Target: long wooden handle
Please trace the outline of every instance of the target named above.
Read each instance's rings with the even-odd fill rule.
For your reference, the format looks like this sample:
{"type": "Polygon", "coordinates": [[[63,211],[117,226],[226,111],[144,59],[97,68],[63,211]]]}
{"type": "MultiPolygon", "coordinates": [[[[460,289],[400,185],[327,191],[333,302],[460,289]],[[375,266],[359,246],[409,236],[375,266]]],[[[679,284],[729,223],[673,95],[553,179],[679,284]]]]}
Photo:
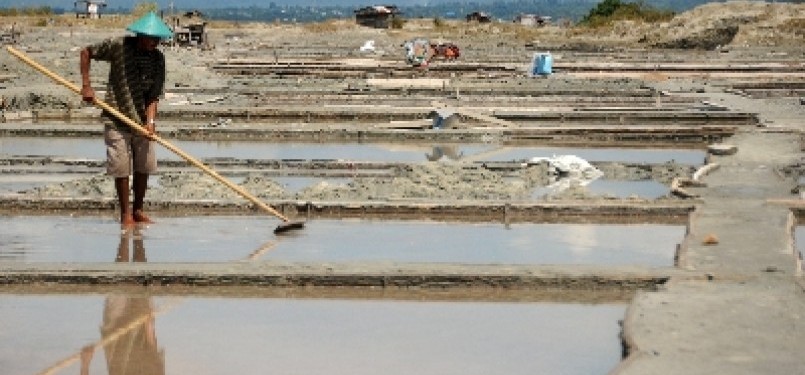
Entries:
{"type": "MultiPolygon", "coordinates": [[[[248,192],[241,187],[228,180],[212,169],[180,149],[169,142],[154,134],[150,136],[151,139],[184,159],[207,174],[228,187],[260,208],[286,222],[290,221],[289,219],[248,192]]],[[[58,75],[34,61],[21,52],[10,46],[6,46],[8,52],[35,69],[49,77],[58,83],[79,94],[81,93],[81,89],[76,85],[58,75]]],[[[113,107],[96,97],[93,101],[95,105],[112,114],[116,117],[141,134],[148,135],[147,130],[113,107]]]]}

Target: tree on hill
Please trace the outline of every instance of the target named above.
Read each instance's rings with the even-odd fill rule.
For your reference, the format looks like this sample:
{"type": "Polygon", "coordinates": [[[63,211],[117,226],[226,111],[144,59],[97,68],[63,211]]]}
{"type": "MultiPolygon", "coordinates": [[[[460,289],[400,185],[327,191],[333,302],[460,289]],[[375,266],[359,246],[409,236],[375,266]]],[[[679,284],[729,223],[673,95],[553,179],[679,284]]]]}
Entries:
{"type": "Polygon", "coordinates": [[[603,0],[594,7],[587,15],[582,18],[580,24],[594,27],[608,24],[613,21],[626,19],[639,20],[650,22],[662,21],[671,19],[674,15],[674,11],[659,10],[647,5],[642,1],[631,3],[623,2],[619,0],[603,0]]]}
{"type": "Polygon", "coordinates": [[[133,16],[138,17],[142,16],[150,12],[157,12],[159,9],[157,2],[140,2],[133,7],[131,13],[133,16]]]}

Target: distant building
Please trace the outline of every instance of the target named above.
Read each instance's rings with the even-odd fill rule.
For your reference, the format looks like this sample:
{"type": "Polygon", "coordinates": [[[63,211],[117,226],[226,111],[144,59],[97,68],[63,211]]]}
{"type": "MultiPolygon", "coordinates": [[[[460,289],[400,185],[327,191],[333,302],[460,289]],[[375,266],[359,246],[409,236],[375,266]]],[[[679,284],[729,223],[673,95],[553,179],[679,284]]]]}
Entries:
{"type": "Polygon", "coordinates": [[[357,24],[364,26],[376,28],[390,28],[394,18],[401,14],[397,7],[393,5],[377,5],[373,6],[370,6],[355,10],[354,12],[357,24]]]}
{"type": "Polygon", "coordinates": [[[173,39],[173,43],[180,46],[200,46],[204,47],[208,46],[208,39],[206,29],[206,22],[202,13],[198,11],[190,11],[178,16],[170,16],[167,23],[172,27],[174,34],[173,39]]]}
{"type": "Polygon", "coordinates": [[[107,5],[105,0],[83,0],[74,2],[74,7],[76,10],[76,18],[85,18],[96,19],[101,17],[101,9],[106,7],[107,5]]]}
{"type": "Polygon", "coordinates": [[[0,44],[16,44],[18,41],[21,34],[17,25],[15,21],[13,24],[8,27],[0,33],[0,44]]]}
{"type": "Polygon", "coordinates": [[[542,26],[546,24],[550,23],[551,17],[545,16],[541,16],[534,14],[521,14],[516,16],[513,22],[529,26],[542,26]]]}
{"type": "Polygon", "coordinates": [[[487,13],[483,12],[476,11],[467,15],[466,18],[467,22],[470,22],[475,21],[481,23],[486,23],[491,22],[491,18],[487,13]]]}

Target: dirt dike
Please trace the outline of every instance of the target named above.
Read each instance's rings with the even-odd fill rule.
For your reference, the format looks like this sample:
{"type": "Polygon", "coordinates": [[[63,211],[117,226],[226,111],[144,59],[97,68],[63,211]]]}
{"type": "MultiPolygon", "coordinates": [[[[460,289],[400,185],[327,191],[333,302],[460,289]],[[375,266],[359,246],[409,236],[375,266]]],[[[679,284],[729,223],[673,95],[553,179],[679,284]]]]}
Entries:
{"type": "MultiPolygon", "coordinates": [[[[587,193],[581,184],[587,182],[556,174],[547,163],[539,163],[505,172],[493,171],[478,163],[430,163],[402,165],[393,168],[386,177],[355,177],[346,182],[320,181],[297,192],[290,192],[281,184],[267,176],[254,173],[246,175],[237,185],[259,197],[270,200],[341,201],[347,202],[354,201],[413,199],[424,201],[465,200],[511,201],[529,200],[535,189],[563,185],[547,198],[553,201],[567,199],[613,199],[613,197],[595,196],[587,193]]],[[[156,176],[149,191],[149,199],[162,201],[183,200],[228,201],[240,199],[238,194],[211,177],[198,171],[189,170],[184,172],[165,172],[156,176]]],[[[96,175],[48,185],[20,192],[19,197],[100,199],[114,196],[114,187],[111,179],[104,175],[96,175]]],[[[671,162],[653,166],[629,166],[618,163],[600,163],[599,169],[608,180],[636,181],[652,179],[669,185],[674,178],[691,178],[695,167],[671,162]]]]}

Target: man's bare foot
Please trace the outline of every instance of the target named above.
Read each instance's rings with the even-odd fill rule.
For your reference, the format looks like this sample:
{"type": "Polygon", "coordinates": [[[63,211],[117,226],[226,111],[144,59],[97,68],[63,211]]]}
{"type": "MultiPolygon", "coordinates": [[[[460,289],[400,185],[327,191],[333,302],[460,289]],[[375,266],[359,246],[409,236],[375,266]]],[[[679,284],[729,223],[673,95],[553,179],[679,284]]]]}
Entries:
{"type": "Polygon", "coordinates": [[[132,227],[136,225],[136,222],[133,216],[129,215],[126,215],[121,217],[121,227],[132,227]]]}
{"type": "Polygon", "coordinates": [[[148,224],[153,223],[153,221],[146,215],[141,211],[135,211],[133,215],[133,221],[137,223],[148,224]]]}

